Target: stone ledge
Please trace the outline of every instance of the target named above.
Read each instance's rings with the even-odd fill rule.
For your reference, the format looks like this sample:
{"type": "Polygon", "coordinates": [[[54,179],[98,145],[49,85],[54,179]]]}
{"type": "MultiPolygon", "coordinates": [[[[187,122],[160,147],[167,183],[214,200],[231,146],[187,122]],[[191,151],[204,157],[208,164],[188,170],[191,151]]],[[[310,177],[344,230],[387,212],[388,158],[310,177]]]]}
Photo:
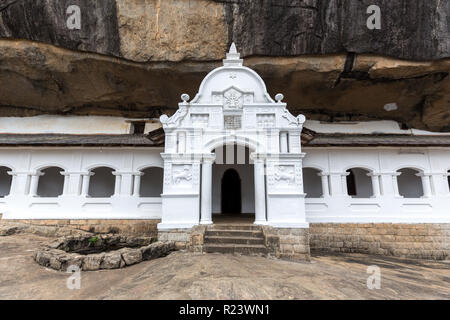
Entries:
{"type": "Polygon", "coordinates": [[[0,235],[2,235],[2,231],[12,227],[17,227],[16,232],[28,232],[44,236],[61,236],[77,234],[85,234],[89,233],[104,234],[112,233],[137,236],[148,236],[157,237],[157,225],[161,219],[144,219],[140,220],[130,219],[60,219],[23,219],[2,219],[0,222],[0,235]]]}
{"type": "MultiPolygon", "coordinates": [[[[75,238],[71,237],[55,242],[37,251],[34,255],[34,260],[40,265],[57,270],[66,271],[69,266],[75,266],[84,271],[91,271],[103,269],[112,269],[123,268],[140,262],[154,259],[166,255],[175,249],[175,243],[170,241],[166,242],[157,242],[145,245],[138,248],[125,247],[114,251],[96,253],[84,255],[83,254],[66,252],[60,249],[74,243],[75,238]]],[[[110,238],[102,237],[101,239],[108,242],[110,239],[117,240],[129,245],[134,241],[135,245],[146,243],[145,239],[137,238],[133,240],[124,236],[109,235],[110,238]]]]}

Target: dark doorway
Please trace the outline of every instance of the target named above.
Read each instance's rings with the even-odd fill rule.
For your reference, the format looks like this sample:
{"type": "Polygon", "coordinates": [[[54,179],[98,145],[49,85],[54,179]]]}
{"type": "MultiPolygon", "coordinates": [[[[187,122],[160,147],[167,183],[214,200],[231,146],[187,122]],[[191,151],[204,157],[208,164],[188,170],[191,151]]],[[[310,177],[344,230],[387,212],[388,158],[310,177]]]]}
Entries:
{"type": "Polygon", "coordinates": [[[227,169],[224,173],[221,184],[221,210],[223,214],[240,214],[242,206],[241,199],[241,180],[237,171],[233,169],[227,169]]]}

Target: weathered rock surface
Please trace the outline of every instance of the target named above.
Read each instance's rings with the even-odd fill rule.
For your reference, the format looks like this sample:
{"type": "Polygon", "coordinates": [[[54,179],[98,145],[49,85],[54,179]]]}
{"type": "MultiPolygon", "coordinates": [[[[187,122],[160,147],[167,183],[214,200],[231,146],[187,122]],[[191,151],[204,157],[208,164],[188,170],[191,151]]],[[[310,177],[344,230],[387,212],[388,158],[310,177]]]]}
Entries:
{"type": "Polygon", "coordinates": [[[381,30],[369,30],[365,24],[369,16],[366,12],[368,7],[375,3],[371,0],[264,0],[260,1],[244,0],[113,0],[94,1],[82,0],[74,2],[70,0],[1,0],[0,5],[0,37],[34,40],[72,49],[111,55],[137,61],[215,60],[223,58],[228,43],[235,40],[244,55],[293,56],[307,54],[325,54],[349,52],[379,54],[405,59],[422,60],[450,57],[450,25],[447,17],[450,11],[450,2],[437,0],[422,0],[418,1],[402,0],[393,1],[383,0],[376,3],[381,9],[381,30]],[[65,10],[72,4],[78,5],[81,12],[81,29],[70,30],[66,22],[72,15],[65,10]]]}
{"type": "MultiPolygon", "coordinates": [[[[237,256],[218,254],[195,254],[179,251],[162,258],[143,262],[123,269],[83,272],[80,290],[67,290],[68,273],[52,272],[36,264],[30,256],[30,251],[33,251],[48,239],[28,234],[0,237],[0,299],[184,299],[373,299],[448,299],[450,294],[448,279],[450,268],[448,261],[424,261],[355,254],[327,255],[312,256],[311,263],[299,263],[261,257],[237,256]],[[368,290],[366,284],[368,278],[367,267],[373,265],[380,266],[382,275],[381,290],[368,290]]],[[[168,318],[177,318],[171,317],[168,309],[168,318]]]]}
{"type": "Polygon", "coordinates": [[[163,112],[170,112],[177,108],[180,94],[185,92],[194,97],[203,77],[213,68],[219,66],[229,44],[234,40],[249,66],[254,68],[266,81],[271,94],[284,93],[292,113],[304,113],[309,118],[327,121],[385,119],[399,121],[407,126],[436,131],[450,131],[450,59],[450,46],[450,1],[428,0],[417,1],[401,0],[394,1],[382,0],[377,3],[381,8],[381,30],[368,30],[366,8],[374,1],[330,0],[261,0],[133,0],[77,1],[82,13],[81,30],[69,30],[66,23],[69,16],[65,9],[74,2],[67,0],[2,0],[0,4],[0,58],[0,116],[27,116],[39,114],[76,114],[117,115],[131,117],[157,117],[163,112]],[[385,104],[396,104],[398,109],[390,112],[384,109],[385,104]]]}
{"type": "Polygon", "coordinates": [[[115,269],[133,265],[143,261],[154,259],[164,256],[175,250],[175,243],[170,241],[162,242],[162,241],[151,243],[152,238],[136,237],[130,237],[114,235],[101,235],[94,243],[92,238],[80,236],[70,236],[59,239],[48,244],[37,250],[32,258],[39,264],[57,270],[66,271],[69,266],[74,265],[79,267],[84,271],[93,271],[103,269],[115,269]],[[95,250],[95,248],[106,251],[101,253],[95,250]],[[127,246],[118,249],[122,244],[127,246]],[[116,248],[116,250],[108,251],[112,248],[116,248]],[[90,248],[93,253],[88,253],[90,248]],[[87,253],[89,254],[80,254],[80,252],[87,253]],[[91,243],[86,243],[89,239],[91,243]]]}

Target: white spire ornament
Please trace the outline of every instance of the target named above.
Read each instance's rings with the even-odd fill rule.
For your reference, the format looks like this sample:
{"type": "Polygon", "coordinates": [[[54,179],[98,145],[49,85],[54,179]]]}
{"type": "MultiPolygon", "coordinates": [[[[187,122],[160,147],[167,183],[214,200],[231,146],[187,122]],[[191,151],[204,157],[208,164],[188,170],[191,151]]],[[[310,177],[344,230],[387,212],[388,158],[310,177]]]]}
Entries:
{"type": "Polygon", "coordinates": [[[244,60],[240,59],[240,53],[237,52],[237,49],[235,43],[233,42],[228,53],[227,53],[226,57],[223,61],[224,66],[241,66],[243,65],[243,61],[244,60]]]}

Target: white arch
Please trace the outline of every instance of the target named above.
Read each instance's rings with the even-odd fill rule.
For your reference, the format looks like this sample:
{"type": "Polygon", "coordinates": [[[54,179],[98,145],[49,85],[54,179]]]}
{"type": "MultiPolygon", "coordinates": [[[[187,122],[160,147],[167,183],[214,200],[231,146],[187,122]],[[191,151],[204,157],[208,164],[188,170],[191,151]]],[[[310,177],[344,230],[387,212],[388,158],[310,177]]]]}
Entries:
{"type": "MultiPolygon", "coordinates": [[[[202,98],[205,93],[205,87],[209,81],[213,79],[217,75],[223,72],[230,71],[230,70],[243,71],[251,75],[261,89],[265,98],[267,99],[267,103],[272,103],[276,102],[269,96],[266,86],[263,80],[256,72],[249,68],[241,65],[236,67],[225,66],[219,67],[210,72],[203,80],[199,88],[198,92],[194,98],[190,103],[197,103],[202,98]]],[[[246,88],[237,88],[241,90],[246,88]]]]}
{"type": "Polygon", "coordinates": [[[164,169],[164,165],[160,163],[150,163],[152,164],[147,164],[140,166],[136,168],[137,171],[141,171],[145,170],[149,168],[155,168],[153,167],[164,169]]]}
{"type": "Polygon", "coordinates": [[[39,172],[46,169],[51,168],[59,168],[63,170],[64,172],[68,170],[67,169],[65,166],[57,164],[51,163],[53,164],[47,164],[38,166],[33,169],[34,171],[39,172]]]}
{"type": "Polygon", "coordinates": [[[204,145],[204,149],[209,150],[207,151],[211,152],[215,149],[225,145],[234,144],[240,145],[246,147],[248,147],[251,151],[256,152],[260,151],[261,147],[261,144],[257,141],[253,139],[243,136],[239,136],[235,135],[237,136],[223,136],[211,140],[204,145]]]}
{"type": "Polygon", "coordinates": [[[86,168],[87,171],[91,171],[97,168],[106,167],[114,170],[115,171],[119,171],[119,170],[116,166],[107,164],[93,164],[95,165],[91,165],[87,167],[86,168]]]}

